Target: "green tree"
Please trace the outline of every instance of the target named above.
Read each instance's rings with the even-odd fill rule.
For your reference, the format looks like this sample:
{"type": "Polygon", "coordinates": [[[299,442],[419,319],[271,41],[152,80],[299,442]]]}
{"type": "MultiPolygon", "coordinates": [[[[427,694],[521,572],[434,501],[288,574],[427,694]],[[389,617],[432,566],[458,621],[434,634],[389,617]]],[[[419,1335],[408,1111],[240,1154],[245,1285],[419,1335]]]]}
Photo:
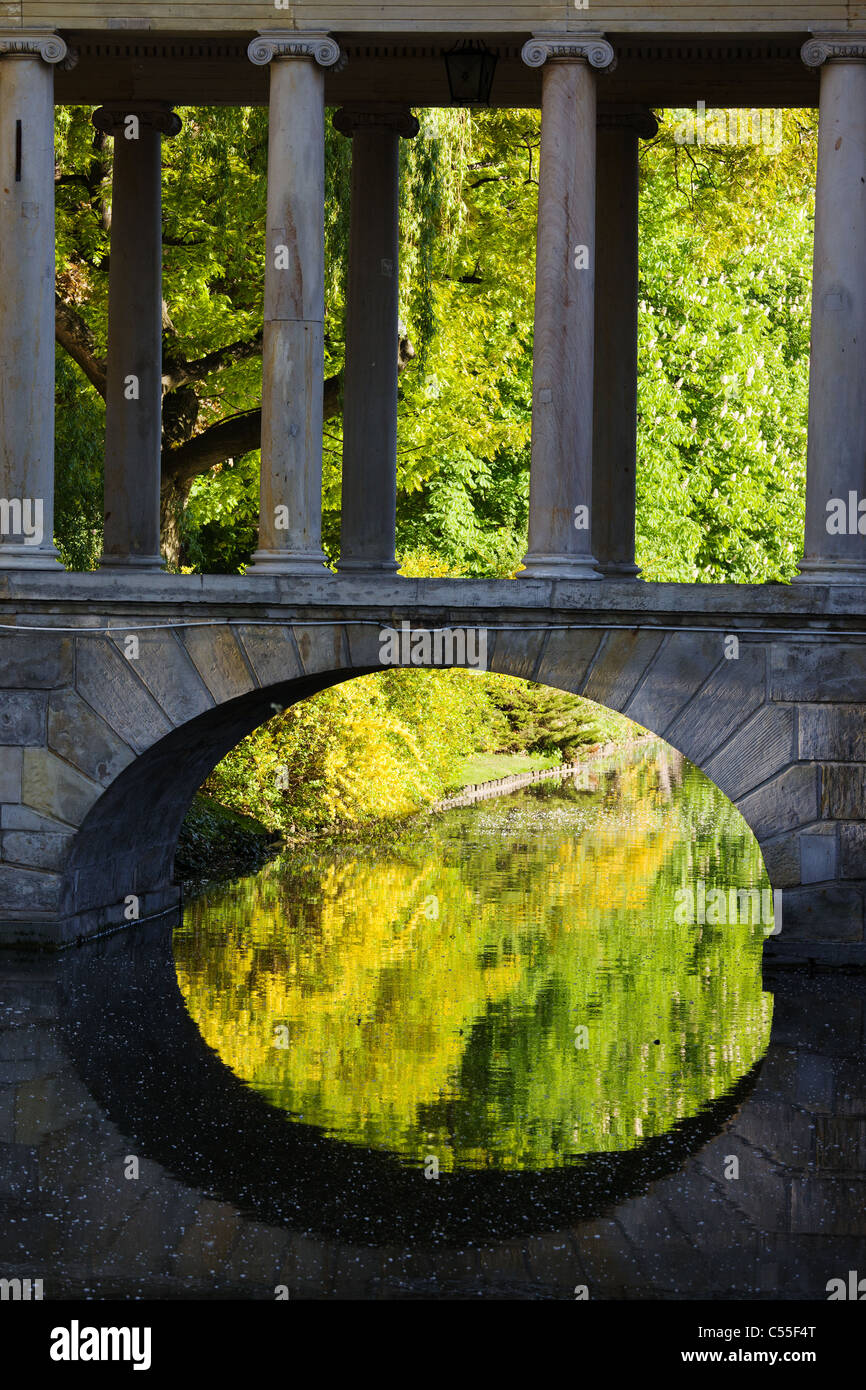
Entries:
{"type": "MultiPolygon", "coordinates": [[[[674,137],[676,113],[669,113],[657,138],[642,149],[638,556],[648,579],[709,581],[787,579],[796,568],[802,522],[815,127],[814,113],[789,112],[782,149],[678,146],[674,137]]],[[[398,467],[398,550],[413,573],[425,557],[436,567],[481,575],[514,573],[525,548],[529,461],[534,256],[540,116],[537,111],[451,112],[423,112],[419,139],[402,143],[400,411],[398,467]]],[[[172,557],[200,569],[238,570],[255,547],[267,117],[264,108],[186,108],[184,133],[165,145],[164,488],[165,537],[172,557]]],[[[88,107],[58,111],[58,339],[90,383],[77,382],[83,420],[71,433],[93,430],[104,385],[112,143],[90,126],[88,107]]],[[[328,555],[338,556],[342,381],[351,144],[327,126],[324,538],[328,555]]],[[[87,529],[98,529],[98,510],[87,512],[87,529]]]]}
{"type": "Polygon", "coordinates": [[[506,719],[508,728],[496,751],[559,754],[563,761],[571,761],[588,745],[633,737],[639,729],[632,722],[592,702],[554,688],[510,677],[490,676],[486,687],[492,704],[506,719]]]}
{"type": "Polygon", "coordinates": [[[778,152],[763,146],[692,147],[675,141],[678,113],[667,113],[658,136],[642,157],[637,557],[647,579],[710,582],[760,582],[790,579],[802,552],[808,388],[809,317],[816,122],[812,112],[784,112],[784,142],[778,152]]]}

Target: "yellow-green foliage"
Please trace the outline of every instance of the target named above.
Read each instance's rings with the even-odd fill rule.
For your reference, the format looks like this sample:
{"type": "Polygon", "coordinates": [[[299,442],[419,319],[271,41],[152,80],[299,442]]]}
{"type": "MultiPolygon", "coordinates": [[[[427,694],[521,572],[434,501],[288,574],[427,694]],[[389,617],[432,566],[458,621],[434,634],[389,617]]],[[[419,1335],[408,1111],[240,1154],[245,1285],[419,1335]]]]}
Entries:
{"type": "Polygon", "coordinates": [[[570,761],[583,744],[625,740],[641,731],[629,721],[584,699],[511,677],[459,669],[397,669],[355,679],[315,695],[269,721],[239,744],[212,773],[204,788],[222,804],[261,820],[270,828],[291,835],[361,826],[408,816],[461,785],[467,757],[488,752],[542,753],[570,761]]]}
{"type": "Polygon", "coordinates": [[[315,695],[271,720],[240,743],[213,772],[205,788],[223,804],[257,817],[270,827],[289,833],[312,832],[405,816],[438,799],[453,783],[461,762],[470,752],[493,750],[505,735],[503,719],[488,700],[483,677],[460,670],[394,670],[356,679],[315,695]]]}

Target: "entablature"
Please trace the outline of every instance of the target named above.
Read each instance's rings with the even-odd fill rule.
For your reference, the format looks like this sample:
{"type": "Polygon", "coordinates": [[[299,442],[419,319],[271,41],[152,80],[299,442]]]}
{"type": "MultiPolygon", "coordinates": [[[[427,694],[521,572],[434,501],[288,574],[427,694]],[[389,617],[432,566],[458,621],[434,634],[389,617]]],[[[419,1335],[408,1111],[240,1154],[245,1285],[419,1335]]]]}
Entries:
{"type": "MultiPolygon", "coordinates": [[[[604,101],[638,103],[654,107],[682,107],[704,99],[709,107],[806,106],[817,104],[818,73],[804,64],[800,51],[814,31],[805,27],[772,34],[642,34],[605,30],[616,55],[616,68],[599,74],[600,95],[604,101]]],[[[242,105],[267,104],[269,68],[251,63],[246,50],[259,31],[162,35],[147,31],[106,31],[60,28],[75,61],[56,71],[57,102],[95,104],[138,97],[183,104],[242,105]]],[[[325,72],[327,104],[340,105],[372,99],[410,103],[417,107],[448,106],[449,96],[443,54],[453,45],[455,33],[369,34],[332,25],[327,30],[338,42],[346,61],[325,72]]],[[[534,34],[529,26],[509,33],[499,26],[478,36],[499,56],[491,100],[497,107],[529,107],[541,105],[541,69],[527,66],[520,54],[534,34]]]]}

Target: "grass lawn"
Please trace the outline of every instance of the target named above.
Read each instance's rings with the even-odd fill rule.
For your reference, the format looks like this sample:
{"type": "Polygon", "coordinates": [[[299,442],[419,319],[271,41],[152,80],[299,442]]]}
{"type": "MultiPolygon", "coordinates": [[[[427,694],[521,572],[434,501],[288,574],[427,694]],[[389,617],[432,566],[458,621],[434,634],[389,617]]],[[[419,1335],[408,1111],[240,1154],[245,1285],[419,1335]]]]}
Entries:
{"type": "Polygon", "coordinates": [[[507,776],[560,765],[561,759],[558,755],[548,756],[537,754],[480,754],[465,761],[458,775],[455,788],[499,779],[507,776]]]}

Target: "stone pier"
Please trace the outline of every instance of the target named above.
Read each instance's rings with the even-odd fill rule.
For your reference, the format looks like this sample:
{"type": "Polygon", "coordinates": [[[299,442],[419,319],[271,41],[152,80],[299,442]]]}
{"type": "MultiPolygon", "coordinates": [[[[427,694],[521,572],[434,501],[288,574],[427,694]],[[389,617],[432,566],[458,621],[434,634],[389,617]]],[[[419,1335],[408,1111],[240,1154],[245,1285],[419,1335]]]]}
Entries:
{"type": "Polygon", "coordinates": [[[56,569],[60,561],[53,543],[54,455],[54,68],[67,54],[67,45],[58,35],[0,31],[0,257],[0,497],[8,513],[0,517],[0,570],[56,569]]]}
{"type": "Polygon", "coordinates": [[[260,482],[259,546],[251,562],[256,571],[292,574],[321,573],[326,559],[321,544],[322,471],[322,415],[324,356],[324,69],[339,61],[340,47],[326,35],[263,35],[249,46],[249,59],[258,66],[270,65],[267,233],[264,303],[262,417],[262,456],[260,482]]]}
{"type": "Polygon", "coordinates": [[[161,138],[177,134],[182,124],[174,112],[158,103],[99,108],[92,117],[95,127],[114,138],[113,162],[105,448],[105,522],[101,568],[155,570],[163,568],[160,546],[160,489],[162,373],[162,259],[161,138]]]}
{"type": "Polygon", "coordinates": [[[341,109],[334,117],[334,127],[352,139],[352,191],[347,304],[340,573],[368,572],[386,574],[395,572],[398,377],[399,267],[399,140],[416,136],[419,123],[409,110],[375,107],[341,109]]]}

